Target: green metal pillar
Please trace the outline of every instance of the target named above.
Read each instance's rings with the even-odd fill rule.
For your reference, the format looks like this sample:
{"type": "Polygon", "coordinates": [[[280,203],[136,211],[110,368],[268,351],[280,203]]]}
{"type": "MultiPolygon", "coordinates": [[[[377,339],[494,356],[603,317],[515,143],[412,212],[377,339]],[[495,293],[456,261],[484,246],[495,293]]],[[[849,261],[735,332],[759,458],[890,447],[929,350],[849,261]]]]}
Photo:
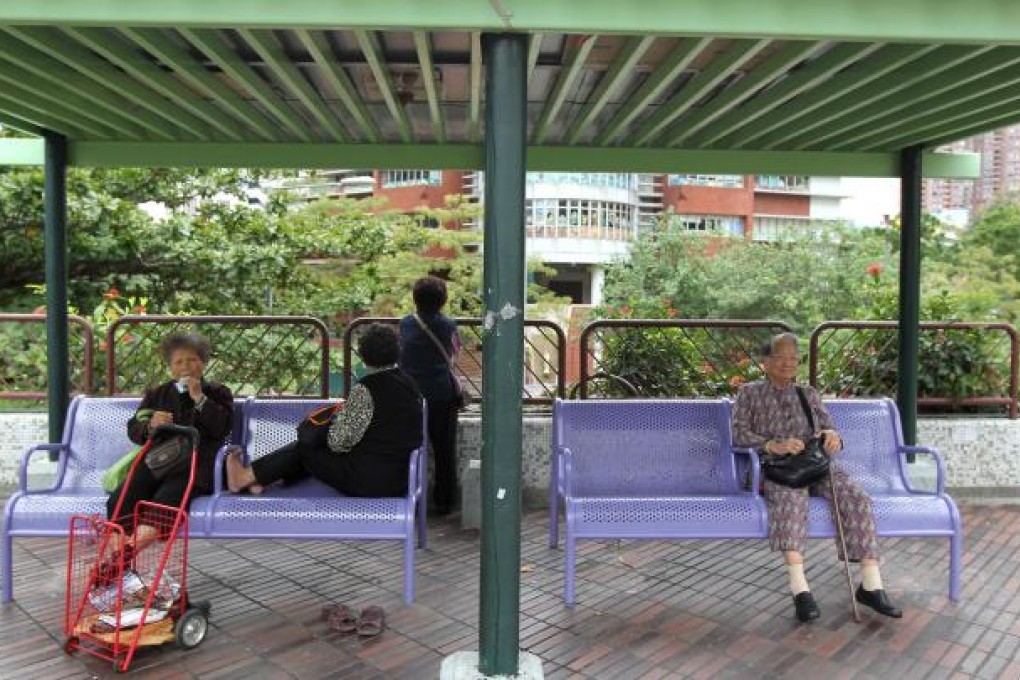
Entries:
{"type": "Polygon", "coordinates": [[[484,36],[483,49],[486,71],[486,152],[484,204],[484,308],[481,519],[481,588],[479,641],[479,669],[483,675],[516,675],[518,671],[519,639],[520,543],[520,487],[522,447],[522,408],[525,253],[524,220],[526,134],[527,36],[518,34],[493,34],[484,36]]]}
{"type": "Polygon", "coordinates": [[[68,304],[67,288],[68,282],[67,216],[66,203],[67,147],[66,137],[48,133],[45,138],[44,179],[44,233],[46,296],[48,424],[50,442],[57,443],[61,441],[69,397],[68,304]]]}
{"type": "Polygon", "coordinates": [[[901,227],[898,356],[897,401],[901,416],[904,440],[909,446],[916,443],[920,306],[921,224],[922,146],[913,146],[902,150],[900,156],[901,194],[901,227]]]}

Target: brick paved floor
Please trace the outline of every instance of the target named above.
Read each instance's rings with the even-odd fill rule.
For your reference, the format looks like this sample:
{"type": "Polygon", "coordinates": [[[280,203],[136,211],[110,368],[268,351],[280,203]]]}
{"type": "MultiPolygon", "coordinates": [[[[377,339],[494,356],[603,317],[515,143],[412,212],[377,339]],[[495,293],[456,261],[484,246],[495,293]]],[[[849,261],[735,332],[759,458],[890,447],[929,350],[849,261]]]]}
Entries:
{"type": "MultiPolygon", "coordinates": [[[[964,600],[956,606],[947,600],[947,542],[943,540],[883,540],[885,585],[906,614],[901,621],[887,620],[865,609],[861,626],[850,621],[844,576],[830,541],[812,541],[808,554],[808,574],[823,614],[813,625],[796,625],[782,567],[763,541],[715,542],[587,542],[578,553],[578,603],[573,610],[562,605],[562,551],[545,547],[546,514],[533,512],[525,517],[522,547],[521,646],[542,658],[547,678],[850,678],[1020,677],[1020,506],[963,504],[967,532],[964,600]]],[[[442,658],[453,651],[477,649],[478,534],[459,530],[451,523],[433,522],[428,550],[419,551],[417,604],[402,605],[401,550],[396,544],[280,541],[192,541],[191,580],[194,597],[212,600],[211,628],[206,643],[190,652],[161,647],[139,655],[132,675],[145,678],[436,678],[442,658]],[[378,638],[365,640],[333,633],[318,618],[320,606],[332,602],[382,605],[388,613],[388,629],[378,638]]],[[[59,540],[16,540],[16,602],[0,607],[0,678],[84,678],[112,676],[108,664],[82,656],[66,657],[60,649],[65,543],[59,540]]]]}

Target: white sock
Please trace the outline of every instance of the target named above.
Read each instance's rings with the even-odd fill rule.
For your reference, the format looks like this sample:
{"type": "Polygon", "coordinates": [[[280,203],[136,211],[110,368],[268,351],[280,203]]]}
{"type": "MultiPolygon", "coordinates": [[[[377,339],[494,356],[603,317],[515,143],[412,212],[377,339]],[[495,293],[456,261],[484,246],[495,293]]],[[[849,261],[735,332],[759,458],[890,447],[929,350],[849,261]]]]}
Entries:
{"type": "Polygon", "coordinates": [[[790,588],[793,595],[796,595],[802,592],[809,591],[809,587],[805,576],[803,563],[798,564],[787,564],[790,582],[790,588]]]}
{"type": "Polygon", "coordinates": [[[863,589],[868,591],[881,590],[883,586],[878,565],[869,564],[861,566],[862,583],[863,589]]]}

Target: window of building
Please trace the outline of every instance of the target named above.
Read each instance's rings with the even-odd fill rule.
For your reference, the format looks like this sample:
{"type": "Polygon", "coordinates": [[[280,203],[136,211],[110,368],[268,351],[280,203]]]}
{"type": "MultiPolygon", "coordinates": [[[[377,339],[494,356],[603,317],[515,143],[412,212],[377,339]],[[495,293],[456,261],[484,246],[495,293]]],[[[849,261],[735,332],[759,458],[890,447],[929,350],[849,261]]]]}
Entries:
{"type": "Polygon", "coordinates": [[[667,182],[671,186],[700,186],[724,188],[744,188],[744,176],[740,175],[714,175],[692,174],[669,174],[667,182]]]}
{"type": "Polygon", "coordinates": [[[677,214],[671,218],[681,224],[690,231],[713,232],[734,236],[743,236],[744,223],[742,217],[726,215],[703,215],[677,214]]]}
{"type": "Polygon", "coordinates": [[[805,176],[779,175],[758,175],[756,178],[756,187],[773,191],[806,192],[809,190],[809,177],[805,176]]]}
{"type": "Polygon", "coordinates": [[[528,236],[540,238],[565,238],[630,239],[634,234],[634,208],[630,204],[607,201],[567,199],[527,199],[525,205],[525,213],[528,236]]]}
{"type": "Polygon", "coordinates": [[[437,186],[441,184],[442,176],[441,171],[405,170],[382,171],[381,182],[383,188],[393,188],[411,186],[437,186]]]}
{"type": "Polygon", "coordinates": [[[541,184],[567,184],[625,189],[632,189],[636,180],[634,175],[627,173],[575,173],[553,172],[529,172],[527,176],[527,182],[541,184]]]}

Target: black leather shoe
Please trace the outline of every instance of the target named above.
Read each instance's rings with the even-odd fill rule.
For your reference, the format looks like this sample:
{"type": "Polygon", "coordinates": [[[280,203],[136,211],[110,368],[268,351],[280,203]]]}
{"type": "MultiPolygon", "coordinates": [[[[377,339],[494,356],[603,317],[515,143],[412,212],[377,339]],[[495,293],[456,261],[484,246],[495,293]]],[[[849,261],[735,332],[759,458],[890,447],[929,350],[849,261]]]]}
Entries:
{"type": "Polygon", "coordinates": [[[855,594],[855,598],[858,603],[868,606],[880,614],[893,618],[902,618],[902,610],[894,605],[889,599],[884,590],[880,589],[872,591],[865,590],[861,584],[855,594]]]}
{"type": "Polygon", "coordinates": [[[820,611],[814,598],[810,591],[805,591],[793,596],[797,619],[802,622],[806,622],[811,621],[820,617],[820,611]]]}

